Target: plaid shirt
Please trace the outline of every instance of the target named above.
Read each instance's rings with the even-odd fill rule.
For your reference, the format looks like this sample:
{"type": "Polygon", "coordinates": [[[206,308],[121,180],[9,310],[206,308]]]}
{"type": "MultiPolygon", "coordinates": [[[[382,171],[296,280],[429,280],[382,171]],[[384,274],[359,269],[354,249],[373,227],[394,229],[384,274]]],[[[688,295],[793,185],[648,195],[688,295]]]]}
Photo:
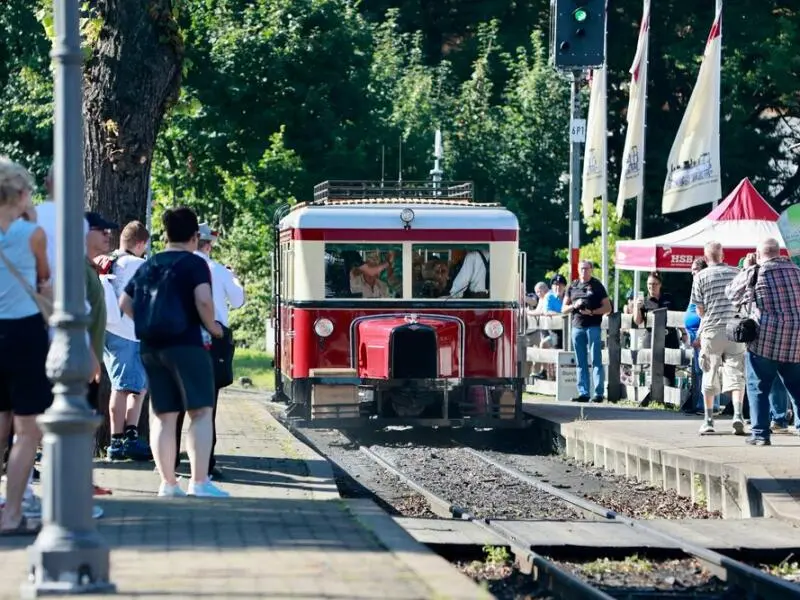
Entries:
{"type": "MultiPolygon", "coordinates": [[[[800,269],[787,259],[780,257],[765,261],[760,267],[754,291],[755,309],[752,316],[759,322],[758,335],[755,341],[748,345],[749,351],[762,357],[780,362],[793,363],[800,363],[800,337],[797,332],[800,328],[800,269]]],[[[726,291],[729,298],[737,305],[743,301],[748,302],[752,300],[748,285],[754,266],[741,272],[729,285],[726,291]]]]}

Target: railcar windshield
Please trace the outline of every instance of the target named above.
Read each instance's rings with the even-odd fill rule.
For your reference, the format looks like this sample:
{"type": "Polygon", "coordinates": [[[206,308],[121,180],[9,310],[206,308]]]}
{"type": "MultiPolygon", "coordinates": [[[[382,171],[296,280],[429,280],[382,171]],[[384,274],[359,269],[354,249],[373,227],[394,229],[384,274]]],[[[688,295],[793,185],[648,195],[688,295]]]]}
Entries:
{"type": "Polygon", "coordinates": [[[325,244],[325,298],[401,298],[403,294],[402,275],[402,244],[349,244],[325,244]]]}
{"type": "Polygon", "coordinates": [[[412,297],[417,298],[489,298],[490,283],[490,253],[488,244],[413,244],[412,249],[413,270],[412,297]]]}

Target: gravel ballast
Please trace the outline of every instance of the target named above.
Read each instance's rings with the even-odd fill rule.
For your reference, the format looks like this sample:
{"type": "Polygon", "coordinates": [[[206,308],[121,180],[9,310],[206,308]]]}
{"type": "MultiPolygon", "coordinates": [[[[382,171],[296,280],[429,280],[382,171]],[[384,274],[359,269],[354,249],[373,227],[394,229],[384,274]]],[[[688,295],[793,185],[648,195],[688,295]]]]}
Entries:
{"type": "Polygon", "coordinates": [[[432,448],[371,446],[371,450],[384,458],[427,489],[479,518],[532,519],[582,519],[583,515],[572,507],[544,492],[494,467],[458,448],[432,448]]]}

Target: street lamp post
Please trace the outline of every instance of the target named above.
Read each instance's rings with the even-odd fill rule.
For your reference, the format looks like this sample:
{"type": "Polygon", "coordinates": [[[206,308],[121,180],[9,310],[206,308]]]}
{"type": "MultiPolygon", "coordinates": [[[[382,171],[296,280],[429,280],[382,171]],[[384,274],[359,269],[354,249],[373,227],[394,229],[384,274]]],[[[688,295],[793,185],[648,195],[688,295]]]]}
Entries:
{"type": "Polygon", "coordinates": [[[110,581],[109,549],[96,530],[92,516],[92,468],[93,434],[99,422],[86,403],[86,388],[90,373],[90,355],[85,333],[87,322],[85,306],[85,244],[83,224],[84,196],[82,125],[82,58],[79,29],[79,0],[54,0],[55,41],[51,55],[55,64],[54,113],[54,198],[57,206],[56,303],[51,325],[56,328],[47,361],[48,376],[54,383],[54,403],[38,420],[43,432],[43,527],[33,545],[29,547],[29,574],[20,591],[27,598],[56,594],[71,594],[115,591],[115,586],[110,581]]]}

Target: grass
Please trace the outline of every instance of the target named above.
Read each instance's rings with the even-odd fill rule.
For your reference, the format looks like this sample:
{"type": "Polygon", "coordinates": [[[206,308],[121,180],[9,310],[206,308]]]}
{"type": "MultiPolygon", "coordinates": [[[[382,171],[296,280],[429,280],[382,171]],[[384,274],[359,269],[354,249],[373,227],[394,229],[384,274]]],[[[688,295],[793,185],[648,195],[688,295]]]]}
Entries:
{"type": "Polygon", "coordinates": [[[595,574],[598,575],[611,572],[634,573],[646,573],[652,571],[653,567],[652,563],[645,559],[639,558],[636,554],[621,561],[616,561],[605,558],[583,564],[581,567],[582,572],[591,575],[595,574]]]}
{"type": "Polygon", "coordinates": [[[250,378],[254,387],[261,389],[274,389],[274,371],[272,367],[272,356],[266,352],[247,348],[237,348],[234,355],[233,365],[234,383],[238,384],[239,378],[244,377],[250,378]]]}

